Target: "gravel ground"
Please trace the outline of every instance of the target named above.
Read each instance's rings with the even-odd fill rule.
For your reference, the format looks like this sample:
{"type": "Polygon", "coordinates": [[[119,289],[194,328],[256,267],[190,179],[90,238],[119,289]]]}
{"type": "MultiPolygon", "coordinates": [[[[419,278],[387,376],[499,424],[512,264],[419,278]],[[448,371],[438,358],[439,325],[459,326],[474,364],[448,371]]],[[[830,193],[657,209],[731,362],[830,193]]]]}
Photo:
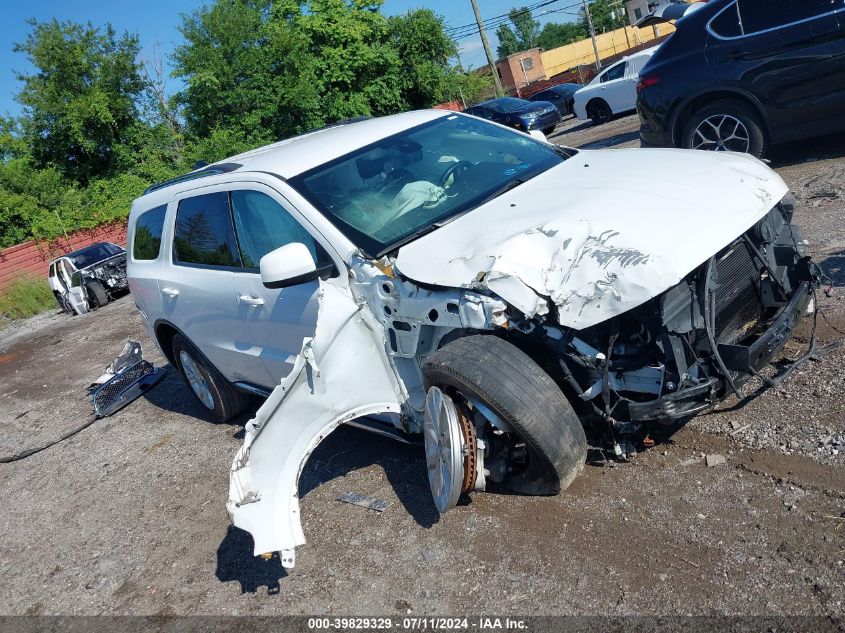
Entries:
{"type": "MultiPolygon", "coordinates": [[[[845,615],[845,353],[841,350],[806,364],[781,386],[745,403],[727,401],[718,411],[699,417],[664,442],[624,464],[606,464],[594,454],[583,475],[563,495],[546,499],[481,493],[441,518],[431,503],[421,450],[341,427],[322,444],[309,461],[301,480],[302,516],[308,544],[297,551],[297,569],[286,575],[278,559],[253,559],[251,537],[229,525],[225,509],[229,467],[251,412],[226,425],[203,422],[199,407],[144,332],[129,296],[80,318],[50,313],[0,329],[0,456],[49,441],[85,421],[91,410],[84,390],[130,338],[142,341],[148,359],[168,368],[162,383],[130,407],[52,448],[16,463],[0,465],[0,493],[8,501],[0,520],[0,614],[457,614],[468,613],[573,614],[794,614],[845,615]],[[346,490],[390,501],[382,514],[335,501],[346,490]],[[723,455],[727,463],[707,468],[704,456],[723,455]]],[[[773,163],[801,202],[796,215],[828,277],[832,297],[820,292],[819,346],[836,341],[845,329],[845,304],[839,299],[845,285],[845,155],[841,138],[780,150],[773,163]]],[[[557,143],[586,147],[637,146],[636,117],[626,117],[597,128],[568,120],[551,139],[557,143]]],[[[812,324],[806,322],[783,356],[796,358],[808,345],[812,324]]]]}

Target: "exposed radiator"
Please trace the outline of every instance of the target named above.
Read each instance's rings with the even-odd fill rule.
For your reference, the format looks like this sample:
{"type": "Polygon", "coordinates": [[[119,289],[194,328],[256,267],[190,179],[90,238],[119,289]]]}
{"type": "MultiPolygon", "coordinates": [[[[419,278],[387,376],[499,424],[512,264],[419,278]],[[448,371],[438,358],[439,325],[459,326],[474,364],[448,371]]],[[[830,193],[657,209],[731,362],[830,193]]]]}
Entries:
{"type": "Polygon", "coordinates": [[[715,261],[716,276],[714,281],[718,284],[715,288],[715,327],[716,340],[720,343],[736,344],[753,331],[763,317],[763,311],[759,291],[762,270],[745,241],[739,241],[715,261]]]}

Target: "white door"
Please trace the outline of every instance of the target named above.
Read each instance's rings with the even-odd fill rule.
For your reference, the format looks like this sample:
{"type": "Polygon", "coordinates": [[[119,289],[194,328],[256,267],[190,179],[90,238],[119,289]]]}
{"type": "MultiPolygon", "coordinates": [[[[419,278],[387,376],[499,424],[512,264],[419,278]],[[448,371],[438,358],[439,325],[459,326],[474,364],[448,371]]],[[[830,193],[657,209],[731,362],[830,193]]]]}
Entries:
{"type": "Polygon", "coordinates": [[[89,309],[86,292],[82,282],[81,274],[76,271],[74,266],[66,258],[58,261],[57,268],[59,275],[61,284],[67,289],[66,293],[66,297],[73,310],[79,315],[87,313],[89,309]]]}
{"type": "Polygon", "coordinates": [[[317,279],[279,289],[269,289],[262,284],[259,269],[260,260],[266,253],[291,243],[302,243],[307,246],[324,278],[333,274],[336,269],[334,264],[323,247],[285,207],[285,201],[269,188],[258,191],[259,185],[233,185],[230,198],[235,227],[243,263],[243,270],[234,273],[234,299],[237,303],[238,320],[242,325],[236,332],[235,346],[245,357],[245,363],[258,363],[264,368],[264,377],[256,369],[252,383],[268,387],[277,385],[291,370],[305,338],[315,335],[318,307],[317,291],[320,283],[317,279]]]}
{"type": "Polygon", "coordinates": [[[600,77],[600,84],[598,90],[598,95],[607,102],[614,114],[628,110],[634,107],[635,99],[635,85],[631,86],[625,75],[627,61],[623,60],[608,68],[600,77]],[[633,99],[629,93],[629,92],[634,92],[633,99]]]}

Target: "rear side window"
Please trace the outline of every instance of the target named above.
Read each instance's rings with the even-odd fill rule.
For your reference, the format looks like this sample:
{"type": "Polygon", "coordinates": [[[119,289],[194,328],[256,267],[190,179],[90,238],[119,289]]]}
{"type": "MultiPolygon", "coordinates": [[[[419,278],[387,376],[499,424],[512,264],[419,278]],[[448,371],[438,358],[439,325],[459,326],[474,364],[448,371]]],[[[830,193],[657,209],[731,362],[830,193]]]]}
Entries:
{"type": "Polygon", "coordinates": [[[133,258],[137,260],[153,260],[157,259],[160,251],[161,239],[167,206],[163,205],[141,213],[136,222],[132,250],[133,258]]]}
{"type": "Polygon", "coordinates": [[[257,269],[261,258],[270,251],[292,243],[303,243],[310,251],[318,267],[331,261],[325,251],[303,227],[277,202],[265,194],[255,191],[237,190],[231,192],[231,202],[238,240],[244,267],[257,269]]]}
{"type": "Polygon", "coordinates": [[[710,27],[717,36],[725,38],[740,37],[743,33],[740,24],[739,15],[737,5],[734,4],[722,11],[711,23],[710,27]]]}
{"type": "Polygon", "coordinates": [[[830,0],[738,0],[713,20],[711,27],[714,33],[722,37],[738,37],[778,28],[794,23],[813,18],[835,10],[837,6],[830,0]]]}
{"type": "Polygon", "coordinates": [[[834,10],[835,8],[830,0],[738,0],[739,9],[743,31],[748,34],[779,27],[792,23],[815,17],[834,10]]]}
{"type": "Polygon", "coordinates": [[[174,242],[174,257],[179,263],[225,267],[241,267],[232,223],[227,192],[220,192],[183,199],[178,205],[174,242]]]}
{"type": "Polygon", "coordinates": [[[601,79],[601,83],[622,78],[624,74],[625,68],[625,64],[624,62],[612,67],[603,75],[601,79]]]}

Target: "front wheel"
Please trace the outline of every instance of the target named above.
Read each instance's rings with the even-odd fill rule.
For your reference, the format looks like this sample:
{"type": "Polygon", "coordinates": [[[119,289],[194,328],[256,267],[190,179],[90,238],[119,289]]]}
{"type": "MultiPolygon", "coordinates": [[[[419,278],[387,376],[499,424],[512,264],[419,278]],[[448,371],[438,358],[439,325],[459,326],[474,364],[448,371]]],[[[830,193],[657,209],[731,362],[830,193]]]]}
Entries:
{"type": "Polygon", "coordinates": [[[534,495],[554,495],[567,488],[584,467],[587,447],[583,428],[572,407],[557,385],[534,360],[511,343],[491,335],[472,335],[449,343],[435,353],[423,366],[424,384],[427,394],[425,438],[429,479],[438,509],[444,512],[457,501],[457,485],[461,484],[460,492],[483,488],[478,482],[486,477],[515,492],[534,495]]]}
{"type": "Polygon", "coordinates": [[[751,108],[742,103],[732,100],[720,100],[704,107],[693,114],[685,125],[682,141],[683,148],[716,151],[730,151],[750,154],[761,159],[767,152],[767,143],[765,133],[759,117],[751,108]]]}
{"type": "Polygon", "coordinates": [[[93,308],[98,308],[107,304],[109,300],[108,295],[103,285],[97,281],[90,281],[85,286],[89,305],[93,308]]]}

